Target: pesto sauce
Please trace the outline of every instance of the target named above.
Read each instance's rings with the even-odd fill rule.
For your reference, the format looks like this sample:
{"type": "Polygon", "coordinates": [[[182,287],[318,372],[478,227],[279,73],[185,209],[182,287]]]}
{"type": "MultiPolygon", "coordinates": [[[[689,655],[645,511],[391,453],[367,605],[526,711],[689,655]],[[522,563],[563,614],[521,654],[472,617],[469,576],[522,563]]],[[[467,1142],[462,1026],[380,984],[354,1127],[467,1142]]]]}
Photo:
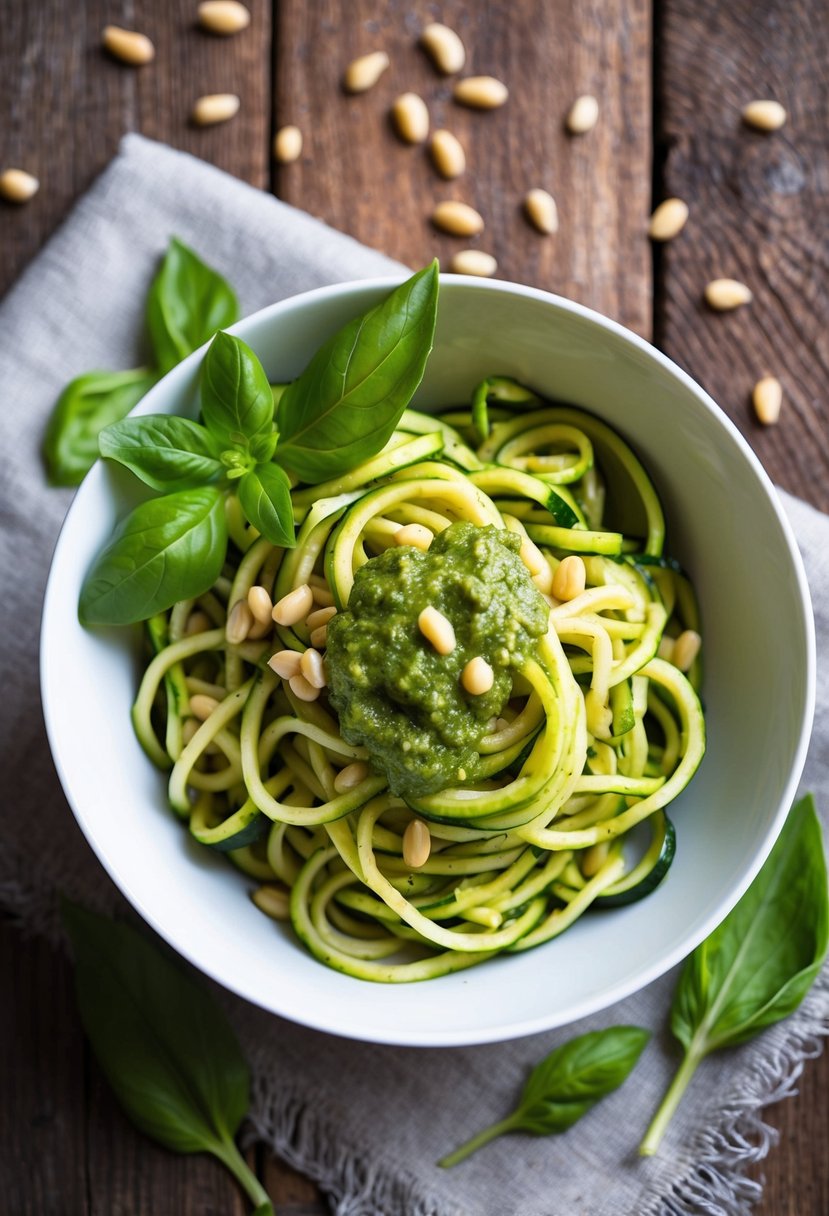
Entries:
{"type": "Polygon", "coordinates": [[[520,537],[492,526],[483,527],[457,521],[437,536],[427,552],[411,546],[393,546],[358,569],[347,606],[328,625],[327,654],[330,699],[339,716],[341,733],[349,743],[366,746],[374,768],[386,776],[392,791],[400,795],[425,795],[474,777],[478,743],[488,731],[488,722],[500,713],[512,693],[512,675],[534,652],[534,640],[547,632],[550,611],[519,556],[520,537]],[[418,614],[430,604],[453,624],[457,645],[450,655],[440,656],[418,629],[418,614]],[[494,670],[494,684],[489,692],[475,696],[466,692],[459,679],[467,662],[480,654],[494,670]]]}

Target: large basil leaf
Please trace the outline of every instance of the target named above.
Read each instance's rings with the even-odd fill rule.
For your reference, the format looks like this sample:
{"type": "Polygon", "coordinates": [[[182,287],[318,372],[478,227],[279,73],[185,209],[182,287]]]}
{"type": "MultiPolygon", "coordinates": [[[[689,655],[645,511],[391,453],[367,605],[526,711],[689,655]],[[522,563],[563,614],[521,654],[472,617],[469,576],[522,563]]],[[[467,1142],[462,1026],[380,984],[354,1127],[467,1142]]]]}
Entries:
{"type": "Polygon", "coordinates": [[[258,465],[240,479],[238,489],[239,500],[246,517],[251,524],[274,545],[293,547],[296,543],[292,503],[290,493],[290,482],[284,470],[273,463],[264,463],[258,465]]]}
{"type": "Polygon", "coordinates": [[[650,1037],[648,1030],[630,1026],[617,1026],[583,1034],[556,1048],[532,1070],[523,1090],[518,1106],[509,1116],[478,1133],[459,1148],[437,1162],[442,1167],[454,1166],[493,1139],[505,1133],[521,1131],[538,1136],[565,1132],[602,1098],[620,1086],[632,1071],[650,1037]]]}
{"type": "Polygon", "coordinates": [[[232,325],[238,318],[238,301],[231,287],[222,276],[208,266],[190,249],[176,238],[172,238],[161,267],[150,288],[147,303],[147,322],[158,365],[164,375],[219,330],[232,325]]]}
{"type": "Polygon", "coordinates": [[[64,904],[63,915],[75,955],[75,987],[81,1020],[96,1057],[123,1110],[137,1128],[169,1149],[184,1153],[208,1151],[220,1158],[232,1171],[262,1213],[271,1211],[267,1196],[237,1150],[233,1140],[249,1104],[249,1072],[232,1029],[207,990],[183,966],[129,926],[107,920],[72,904],[64,904]]]}
{"type": "Polygon", "coordinates": [[[687,1050],[694,1041],[707,1052],[746,1041],[763,1028],[789,1015],[800,1004],[821,966],[829,940],[829,905],[827,901],[827,878],[820,824],[810,795],[794,807],[767,862],[733,911],[687,960],[676,991],[671,1016],[671,1029],[687,1050]]]}
{"type": "Polygon", "coordinates": [[[49,421],[43,443],[43,452],[50,484],[57,486],[78,485],[99,456],[99,434],[103,428],[125,417],[157,381],[158,375],[145,367],[133,370],[120,372],[93,371],[73,379],[62,392],[49,421]]]}
{"type": "Polygon", "coordinates": [[[171,491],[214,480],[224,473],[224,467],[217,455],[215,445],[206,429],[191,420],[172,415],[146,415],[142,417],[126,419],[104,429],[99,438],[100,455],[124,465],[145,483],[155,489],[171,491]]]}
{"type": "Polygon", "coordinates": [[[213,339],[202,364],[201,377],[202,416],[207,427],[218,443],[229,448],[244,447],[250,440],[271,430],[274,412],[274,398],[270,384],[259,360],[250,347],[239,338],[220,332],[213,339]]]}
{"type": "Polygon", "coordinates": [[[380,304],[349,323],[321,347],[300,377],[287,388],[279,400],[278,419],[280,438],[277,460],[309,484],[338,475],[379,451],[384,446],[422,378],[434,337],[438,294],[438,273],[436,261],[397,288],[380,304]]]}
{"type": "Polygon", "coordinates": [[[757,877],[732,911],[686,961],[675,993],[670,1026],[685,1050],[684,1059],[639,1149],[646,1156],[655,1152],[670,1119],[699,1062],[710,1052],[745,1042],[766,1027],[792,1013],[801,1002],[819,971],[829,946],[829,896],[820,824],[810,794],[795,804],[774,847],[757,877]]]}
{"type": "Polygon", "coordinates": [[[217,488],[208,486],[185,490],[143,503],[118,524],[110,542],[97,558],[85,579],[79,600],[79,616],[83,624],[132,624],[165,610],[180,600],[198,596],[208,590],[220,573],[226,553],[227,537],[223,495],[217,488]]]}

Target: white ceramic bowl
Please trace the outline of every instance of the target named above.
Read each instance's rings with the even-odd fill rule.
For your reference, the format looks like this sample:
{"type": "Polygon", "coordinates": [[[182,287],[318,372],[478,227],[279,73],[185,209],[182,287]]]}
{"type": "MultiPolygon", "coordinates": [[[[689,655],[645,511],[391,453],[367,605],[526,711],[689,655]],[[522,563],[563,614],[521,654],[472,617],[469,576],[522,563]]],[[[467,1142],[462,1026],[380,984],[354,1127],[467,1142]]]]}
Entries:
{"type": "MultiPolygon", "coordinates": [[[[436,346],[416,402],[422,406],[466,400],[474,383],[490,373],[511,375],[551,397],[590,408],[629,438],[654,478],[669,520],[669,550],[690,569],[703,612],[708,749],[700,770],[673,807],[679,850],[668,879],[651,897],[625,908],[584,917],[563,937],[532,951],[418,985],[386,986],[359,981],[327,969],[306,953],[289,931],[264,917],[249,900],[250,883],[224,860],[195,844],[166,807],[164,779],[145,758],[132,733],[129,710],[136,686],[135,631],[82,630],[75,608],[83,576],[124,507],[128,478],[99,462],[73,502],[56,550],[46,595],[42,637],[42,692],[49,738],[64,789],[81,827],[105,868],[142,916],[177,950],[214,979],[265,1008],[308,1026],[354,1038],[409,1045],[456,1045],[507,1039],[563,1024],[615,1002],[665,972],[703,939],[732,907],[759,868],[780,829],[801,772],[811,723],[814,687],[814,638],[807,588],[799,554],[771,485],[745,441],[711,399],[682,371],[636,336],[585,308],[529,287],[448,276],[442,282],[436,346]]],[[[386,280],[322,288],[267,308],[234,328],[257,352],[273,380],[296,376],[323,339],[390,289],[386,280]]],[[[141,412],[194,410],[199,352],[166,376],[138,407],[141,412]]]]}

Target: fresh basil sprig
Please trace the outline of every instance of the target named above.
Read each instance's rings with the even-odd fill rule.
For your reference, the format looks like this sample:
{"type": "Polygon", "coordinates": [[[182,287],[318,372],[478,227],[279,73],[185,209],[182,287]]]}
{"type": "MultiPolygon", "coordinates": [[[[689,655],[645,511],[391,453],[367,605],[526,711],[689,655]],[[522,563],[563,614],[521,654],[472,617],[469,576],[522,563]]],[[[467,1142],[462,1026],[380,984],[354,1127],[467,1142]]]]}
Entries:
{"type": "Polygon", "coordinates": [[[271,384],[257,356],[240,338],[219,331],[205,353],[200,376],[202,423],[174,416],[154,415],[122,419],[100,432],[100,454],[124,465],[151,488],[168,493],[142,505],[123,521],[86,576],[78,611],[83,624],[131,624],[168,609],[177,601],[201,596],[211,585],[223,566],[227,543],[224,502],[234,492],[247,522],[276,546],[294,546],[295,532],[289,472],[312,479],[331,476],[379,451],[387,441],[421,379],[433,339],[438,285],[435,263],[408,280],[368,313],[352,322],[326,343],[297,381],[287,387],[271,384]],[[343,362],[344,372],[339,379],[332,369],[343,362]]]}
{"type": "Polygon", "coordinates": [[[498,1136],[512,1132],[524,1132],[538,1136],[565,1132],[602,1098],[620,1086],[636,1064],[650,1036],[647,1030],[631,1026],[618,1026],[583,1034],[556,1048],[532,1070],[523,1090],[518,1106],[509,1116],[482,1131],[436,1163],[443,1168],[452,1167],[498,1136]]]}
{"type": "Polygon", "coordinates": [[[716,930],[687,958],[676,990],[671,1013],[671,1029],[684,1048],[684,1059],[640,1146],[641,1155],[653,1155],[699,1063],[711,1052],[745,1042],[770,1025],[788,1016],[798,1007],[818,974],[829,945],[829,894],[820,825],[811,795],[807,795],[794,806],[768,859],[746,893],[716,930]]]}
{"type": "Polygon", "coordinates": [[[150,288],[147,307],[147,321],[157,366],[119,372],[93,371],[74,378],[64,389],[49,420],[42,448],[50,484],[57,486],[77,486],[99,456],[98,441],[102,429],[126,417],[161,376],[204,343],[219,329],[231,325],[238,319],[238,304],[231,286],[177,238],[172,238],[160,269],[150,288]]]}
{"type": "Polygon", "coordinates": [[[438,267],[436,261],[396,288],[383,302],[347,324],[318,350],[303,373],[285,391],[279,403],[280,463],[310,484],[335,477],[376,453],[386,444],[422,378],[434,338],[438,295],[438,267]]]}
{"type": "Polygon", "coordinates": [[[75,987],[81,1020],[96,1057],[125,1114],[138,1129],[167,1148],[180,1153],[209,1152],[219,1159],[232,1173],[255,1206],[257,1216],[274,1216],[270,1199],[238,1150],[234,1139],[249,1106],[250,1075],[233,1030],[205,987],[177,962],[128,925],[111,921],[72,904],[63,904],[63,919],[72,943],[75,960],[75,987]]]}

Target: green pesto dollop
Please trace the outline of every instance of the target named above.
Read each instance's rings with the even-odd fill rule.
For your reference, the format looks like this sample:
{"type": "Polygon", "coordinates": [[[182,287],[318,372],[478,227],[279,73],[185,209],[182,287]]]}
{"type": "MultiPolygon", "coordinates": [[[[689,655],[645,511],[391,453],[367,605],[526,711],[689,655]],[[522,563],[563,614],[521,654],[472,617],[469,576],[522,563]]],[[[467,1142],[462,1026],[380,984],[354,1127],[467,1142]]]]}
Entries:
{"type": "Polygon", "coordinates": [[[500,713],[512,693],[512,672],[532,656],[535,640],[548,630],[549,610],[518,554],[521,539],[505,530],[458,521],[438,535],[427,552],[411,546],[393,546],[358,569],[347,607],[328,624],[327,653],[330,699],[339,716],[341,732],[349,743],[366,746],[374,768],[385,775],[394,794],[416,796],[434,792],[474,776],[478,744],[487,732],[489,720],[500,713]],[[440,655],[420,632],[417,617],[430,604],[440,611],[453,625],[457,645],[450,655],[440,655]],[[472,696],[462,687],[461,674],[468,660],[480,655],[493,667],[494,682],[490,692],[472,696]]]}

